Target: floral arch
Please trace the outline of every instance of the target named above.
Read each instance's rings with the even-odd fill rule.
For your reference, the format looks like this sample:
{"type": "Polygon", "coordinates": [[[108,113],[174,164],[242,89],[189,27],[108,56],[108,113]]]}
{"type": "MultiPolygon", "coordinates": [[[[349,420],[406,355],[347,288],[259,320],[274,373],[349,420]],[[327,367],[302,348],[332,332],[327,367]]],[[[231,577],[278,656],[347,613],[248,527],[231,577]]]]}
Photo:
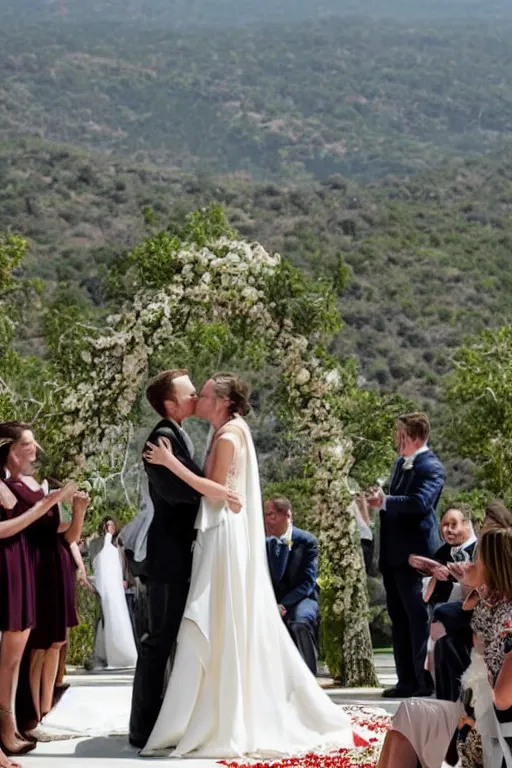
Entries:
{"type": "Polygon", "coordinates": [[[180,367],[182,350],[210,344],[238,346],[255,368],[268,363],[280,373],[275,407],[286,417],[287,427],[299,447],[302,471],[312,489],[308,523],[320,538],[322,585],[322,627],[325,639],[324,648],[331,672],[347,686],[377,685],[370,638],[366,577],[353,517],[347,510],[348,489],[346,479],[352,463],[351,442],[345,437],[339,413],[349,387],[346,368],[328,355],[325,344],[339,323],[334,293],[326,283],[310,280],[257,243],[244,242],[228,225],[220,209],[214,208],[190,215],[184,227],[152,236],[123,259],[111,278],[120,300],[118,312],[108,317],[101,329],[78,323],[73,330],[60,328],[58,347],[67,372],[60,422],[64,419],[64,452],[84,473],[111,472],[122,463],[139,407],[141,392],[153,364],[163,352],[180,367]]]}

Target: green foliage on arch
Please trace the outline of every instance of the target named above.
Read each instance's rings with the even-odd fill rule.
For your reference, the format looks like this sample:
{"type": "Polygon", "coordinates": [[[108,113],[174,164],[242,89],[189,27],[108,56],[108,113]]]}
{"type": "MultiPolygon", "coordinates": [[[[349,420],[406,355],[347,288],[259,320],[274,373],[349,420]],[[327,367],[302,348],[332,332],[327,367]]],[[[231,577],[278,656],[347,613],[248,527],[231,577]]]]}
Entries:
{"type": "MultiPolygon", "coordinates": [[[[200,210],[161,233],[151,235],[131,252],[121,257],[108,277],[109,311],[96,315],[64,288],[58,292],[45,316],[46,359],[26,358],[14,351],[12,343],[6,344],[6,354],[12,355],[11,377],[0,390],[0,411],[3,418],[21,414],[37,421],[38,434],[46,449],[44,471],[61,478],[71,474],[86,483],[95,497],[88,525],[93,531],[107,504],[124,520],[133,513],[135,499],[126,488],[127,467],[138,468],[137,425],[144,414],[143,389],[147,377],[163,366],[188,367],[200,376],[213,367],[234,367],[249,377],[263,406],[258,422],[268,439],[279,442],[283,462],[266,474],[292,496],[296,507],[302,506],[305,524],[320,537],[325,645],[331,672],[348,686],[377,684],[372,658],[366,580],[354,519],[347,509],[349,500],[347,478],[357,456],[361,483],[388,464],[387,450],[376,451],[389,426],[389,417],[379,412],[378,398],[358,389],[356,368],[329,355],[328,344],[340,325],[336,287],[327,280],[310,278],[257,243],[244,242],[230,226],[219,207],[200,210]],[[31,370],[23,383],[22,370],[31,370]]],[[[4,256],[13,261],[23,241],[13,242],[4,256]]]]}
{"type": "Polygon", "coordinates": [[[347,685],[376,684],[371,651],[365,574],[354,520],[347,510],[347,476],[353,462],[351,440],[345,435],[341,416],[355,384],[353,371],[328,355],[326,344],[340,326],[335,288],[326,281],[309,278],[256,243],[246,243],[232,230],[218,206],[191,214],[184,224],[151,236],[119,261],[109,280],[114,309],[101,328],[71,321],[68,307],[56,308],[49,322],[49,339],[56,368],[67,383],[61,410],[62,439],[60,455],[89,475],[120,472],[138,415],[142,387],[155,362],[172,361],[177,368],[192,357],[236,359],[244,369],[274,371],[273,407],[287,436],[290,454],[287,458],[311,490],[308,524],[320,537],[323,559],[322,573],[327,592],[333,596],[326,608],[335,639],[330,664],[347,685]]]}

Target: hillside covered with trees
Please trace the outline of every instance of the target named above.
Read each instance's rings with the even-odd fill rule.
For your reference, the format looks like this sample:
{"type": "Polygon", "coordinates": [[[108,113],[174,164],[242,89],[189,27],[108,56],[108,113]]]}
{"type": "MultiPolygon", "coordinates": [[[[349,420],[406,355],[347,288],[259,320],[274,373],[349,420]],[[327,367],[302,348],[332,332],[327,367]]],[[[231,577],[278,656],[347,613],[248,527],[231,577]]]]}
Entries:
{"type": "Polygon", "coordinates": [[[0,146],[0,231],[10,228],[28,237],[31,247],[22,269],[27,276],[43,278],[51,295],[64,282],[96,312],[107,306],[106,277],[119,255],[149,234],[199,207],[217,202],[225,206],[229,220],[247,239],[257,239],[315,275],[336,280],[340,291],[339,307],[345,324],[333,348],[339,355],[356,355],[365,379],[384,391],[396,391],[414,399],[431,402],[438,398],[440,379],[450,366],[452,354],[466,338],[488,327],[497,327],[511,318],[510,295],[512,287],[511,252],[512,153],[477,161],[458,162],[443,172],[420,174],[406,183],[396,181],[364,187],[335,175],[321,182],[283,186],[222,178],[206,178],[77,151],[65,146],[23,141],[0,146]]]}
{"type": "Polygon", "coordinates": [[[0,17],[16,20],[58,21],[62,19],[81,22],[93,19],[113,21],[119,23],[134,22],[141,26],[191,27],[196,26],[236,26],[260,22],[316,20],[321,17],[364,15],[379,18],[398,17],[409,20],[430,19],[476,18],[499,18],[512,15],[510,0],[292,0],[282,0],[278,3],[268,0],[257,3],[250,0],[147,0],[44,0],[3,0],[0,10],[0,17]]]}
{"type": "Polygon", "coordinates": [[[208,174],[242,173],[254,179],[282,181],[324,178],[336,172],[363,181],[392,174],[400,177],[440,166],[448,158],[480,155],[508,147],[512,137],[512,60],[510,53],[512,16],[483,23],[463,13],[456,19],[411,20],[406,18],[342,17],[305,23],[290,21],[232,29],[225,26],[175,29],[111,20],[102,4],[105,15],[91,13],[86,21],[70,12],[66,17],[39,21],[37,12],[0,24],[0,136],[11,138],[26,135],[129,156],[131,161],[146,162],[208,174]]]}
{"type": "MultiPolygon", "coordinates": [[[[19,232],[29,240],[29,250],[15,274],[32,279],[37,292],[24,305],[16,343],[23,352],[47,353],[43,327],[46,308],[55,299],[78,303],[88,321],[99,322],[111,309],[111,276],[125,253],[148,236],[181,220],[187,212],[218,203],[225,207],[230,224],[249,240],[257,240],[314,276],[334,280],[344,327],[331,342],[330,351],[345,358],[353,356],[361,384],[426,405],[442,426],[450,415],[439,405],[445,377],[460,346],[486,328],[496,328],[511,320],[512,170],[512,2],[369,0],[285,0],[281,3],[223,0],[128,0],[5,0],[0,7],[0,232],[19,232]]],[[[455,459],[464,453],[458,445],[447,449],[455,459]]]]}

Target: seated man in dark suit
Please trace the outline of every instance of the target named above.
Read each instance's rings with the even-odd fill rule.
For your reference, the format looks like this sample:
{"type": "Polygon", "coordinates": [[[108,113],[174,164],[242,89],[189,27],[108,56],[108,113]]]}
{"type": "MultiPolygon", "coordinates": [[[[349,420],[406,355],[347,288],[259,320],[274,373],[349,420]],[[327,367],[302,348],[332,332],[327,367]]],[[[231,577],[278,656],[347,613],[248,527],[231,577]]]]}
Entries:
{"type": "Polygon", "coordinates": [[[270,572],[274,589],[280,612],[301,655],[312,672],[316,675],[318,656],[318,643],[317,639],[319,618],[319,589],[316,582],[318,573],[318,544],[314,536],[293,526],[291,502],[283,497],[276,497],[265,502],[265,524],[267,536],[267,552],[270,572]]]}

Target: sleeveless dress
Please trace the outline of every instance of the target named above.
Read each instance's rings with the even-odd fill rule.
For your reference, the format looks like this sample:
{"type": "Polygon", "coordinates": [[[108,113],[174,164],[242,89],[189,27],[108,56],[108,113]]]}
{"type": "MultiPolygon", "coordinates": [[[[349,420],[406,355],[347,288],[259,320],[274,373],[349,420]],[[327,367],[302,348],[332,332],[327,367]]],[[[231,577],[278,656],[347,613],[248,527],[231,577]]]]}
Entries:
{"type": "Polygon", "coordinates": [[[354,737],[350,717],[327,697],[302,659],[281,618],[270,579],[266,553],[258,465],[250,431],[244,420],[237,417],[218,431],[217,438],[233,442],[234,454],[226,484],[241,495],[244,507],[239,514],[232,513],[224,504],[203,499],[196,522],[197,534],[189,595],[178,637],[175,660],[158,719],[142,756],[166,755],[174,747],[173,757],[185,755],[210,758],[265,757],[303,754],[315,748],[354,747],[354,737]]]}
{"type": "MultiPolygon", "coordinates": [[[[59,506],[54,506],[43,516],[26,529],[26,538],[33,565],[35,581],[35,626],[29,639],[30,649],[49,649],[53,643],[66,641],[66,629],[72,627],[79,623],[76,611],[75,592],[76,588],[76,574],[70,549],[63,535],[57,532],[60,522],[59,506]]],[[[6,483],[18,500],[17,510],[21,513],[26,511],[44,498],[44,490],[32,490],[21,480],[5,480],[6,483]]]]}
{"type": "Polygon", "coordinates": [[[485,663],[486,681],[474,692],[476,700],[475,707],[476,730],[471,730],[466,739],[459,743],[460,768],[509,768],[512,764],[512,709],[501,711],[495,709],[489,683],[494,686],[506,656],[512,649],[512,601],[505,599],[495,599],[491,596],[480,600],[474,611],[471,625],[473,630],[482,640],[484,648],[482,667],[485,663]],[[498,744],[496,737],[500,728],[505,732],[500,735],[503,744],[498,744]]]}
{"type": "MultiPolygon", "coordinates": [[[[490,684],[494,685],[507,652],[511,651],[510,638],[512,631],[512,602],[503,600],[495,601],[481,600],[475,608],[471,624],[475,633],[479,635],[484,647],[483,657],[473,651],[471,664],[462,679],[463,687],[472,688],[474,713],[476,728],[470,730],[463,739],[459,733],[457,748],[460,768],[510,768],[512,764],[512,726],[503,738],[503,750],[494,737],[497,732],[496,721],[505,726],[512,722],[512,709],[501,712],[495,711],[490,684]]],[[[402,733],[412,745],[423,768],[440,768],[461,717],[467,714],[462,700],[456,702],[428,699],[409,699],[401,704],[393,720],[393,729],[402,733]]]]}
{"type": "MultiPolygon", "coordinates": [[[[21,631],[35,627],[36,614],[34,569],[25,530],[11,537],[0,539],[0,632],[9,631],[21,631]]],[[[11,511],[0,506],[0,520],[9,520],[17,517],[25,511],[24,507],[18,503],[11,511]]]]}

